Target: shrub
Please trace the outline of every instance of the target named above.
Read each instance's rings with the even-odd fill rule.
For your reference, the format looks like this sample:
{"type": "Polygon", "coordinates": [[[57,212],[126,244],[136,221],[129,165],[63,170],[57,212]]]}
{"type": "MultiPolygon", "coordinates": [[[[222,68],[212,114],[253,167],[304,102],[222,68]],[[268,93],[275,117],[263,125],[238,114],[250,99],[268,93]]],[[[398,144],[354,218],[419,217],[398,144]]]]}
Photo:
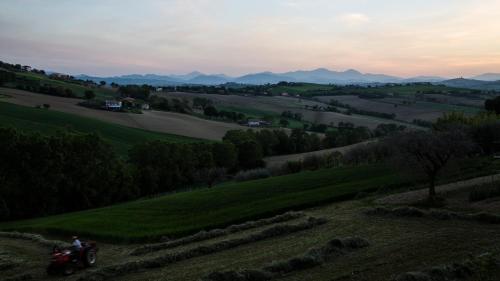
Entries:
{"type": "Polygon", "coordinates": [[[259,168],[255,169],[238,172],[235,177],[234,177],[236,181],[245,181],[252,180],[256,179],[267,178],[271,176],[271,174],[269,170],[265,168],[259,168]]]}

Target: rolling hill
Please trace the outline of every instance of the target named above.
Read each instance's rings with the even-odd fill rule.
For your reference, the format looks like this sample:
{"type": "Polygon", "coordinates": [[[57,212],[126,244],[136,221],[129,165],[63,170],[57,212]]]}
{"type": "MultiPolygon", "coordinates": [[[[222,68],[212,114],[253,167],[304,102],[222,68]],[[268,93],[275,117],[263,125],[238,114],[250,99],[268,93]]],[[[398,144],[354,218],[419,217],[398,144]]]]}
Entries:
{"type": "Polygon", "coordinates": [[[201,140],[192,138],[150,131],[127,127],[116,124],[109,123],[94,119],[56,111],[22,106],[4,102],[0,98],[0,126],[8,126],[13,127],[22,131],[33,132],[37,132],[45,134],[54,134],[60,131],[65,131],[81,133],[95,133],[101,136],[107,141],[122,155],[126,155],[128,151],[134,144],[138,144],[147,141],[158,140],[162,140],[170,142],[193,142],[201,140]]]}

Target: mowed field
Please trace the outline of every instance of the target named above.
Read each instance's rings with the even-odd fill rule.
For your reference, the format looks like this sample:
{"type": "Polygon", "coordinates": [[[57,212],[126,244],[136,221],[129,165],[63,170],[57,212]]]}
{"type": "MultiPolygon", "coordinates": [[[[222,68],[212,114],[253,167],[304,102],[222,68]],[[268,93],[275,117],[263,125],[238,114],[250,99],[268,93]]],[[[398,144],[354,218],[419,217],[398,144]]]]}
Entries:
{"type": "Polygon", "coordinates": [[[171,112],[153,111],[146,111],[142,114],[125,113],[91,109],[76,105],[82,101],[78,99],[64,98],[5,88],[0,88],[0,93],[9,97],[1,99],[3,101],[25,106],[32,107],[43,104],[50,104],[50,110],[54,110],[92,118],[129,127],[195,138],[213,140],[221,140],[228,130],[239,129],[245,129],[247,128],[234,124],[207,120],[184,114],[180,114],[171,112]]]}
{"type": "MultiPolygon", "coordinates": [[[[290,271],[271,280],[301,281],[393,281],[396,276],[406,272],[423,271],[430,268],[439,268],[456,263],[464,264],[472,270],[472,275],[465,274],[461,281],[496,281],[500,273],[500,265],[491,263],[485,257],[500,258],[500,247],[498,243],[500,224],[469,220],[449,219],[427,216],[398,216],[368,215],[365,210],[377,207],[395,208],[391,203],[380,204],[388,195],[377,194],[363,199],[333,203],[301,211],[302,215],[270,224],[263,224],[229,233],[224,233],[228,228],[220,230],[220,235],[211,237],[207,235],[197,240],[172,240],[168,243],[118,245],[99,242],[98,266],[67,277],[48,277],[44,270],[49,261],[49,246],[30,241],[0,236],[0,253],[18,262],[17,266],[0,270],[5,277],[28,275],[34,280],[63,280],[178,281],[197,281],[215,271],[259,270],[293,258],[305,256],[310,249],[324,246],[333,239],[344,239],[348,237],[360,237],[370,244],[360,249],[334,251],[332,256],[318,264],[293,262],[290,271]],[[321,218],[325,222],[298,230],[278,233],[277,230],[304,225],[311,218],[321,218]],[[466,263],[470,258],[483,256],[479,267],[472,267],[466,263]],[[152,249],[137,256],[131,254],[141,248],[152,249]],[[268,237],[262,237],[262,233],[267,233],[268,237]]],[[[455,210],[452,204],[444,207],[449,211],[458,211],[463,215],[483,211],[479,205],[466,210],[455,210]]],[[[467,186],[466,181],[455,185],[467,186]]],[[[500,215],[497,209],[489,212],[500,215]]],[[[425,279],[401,279],[406,280],[429,280],[425,279]]]]}
{"type": "MultiPolygon", "coordinates": [[[[370,99],[364,99],[354,95],[346,95],[344,96],[329,96],[315,97],[319,100],[328,104],[331,100],[335,100],[361,110],[372,111],[391,114],[395,114],[397,120],[401,120],[407,122],[411,122],[415,119],[419,119],[423,120],[432,121],[440,117],[445,113],[455,111],[465,112],[467,114],[474,114],[481,111],[481,108],[477,106],[478,104],[477,100],[470,100],[475,105],[465,106],[467,99],[465,98],[457,98],[456,103],[461,102],[461,106],[449,104],[441,103],[417,101],[415,102],[411,101],[411,104],[407,104],[403,103],[411,100],[406,99],[396,98],[370,99]]],[[[449,102],[454,97],[450,97],[445,101],[449,102]]]]}
{"type": "Polygon", "coordinates": [[[383,166],[362,166],[358,167],[348,167],[315,171],[238,183],[226,183],[211,189],[204,189],[168,195],[153,199],[139,201],[98,209],[30,220],[0,224],[0,229],[59,234],[79,233],[97,239],[103,239],[109,241],[139,241],[157,239],[162,236],[176,237],[207,229],[280,213],[285,211],[353,197],[359,192],[381,188],[399,186],[409,181],[399,177],[390,168],[383,166]]]}
{"type": "Polygon", "coordinates": [[[302,114],[304,120],[313,123],[333,124],[336,125],[340,122],[350,122],[358,126],[364,126],[372,129],[376,128],[379,124],[388,123],[397,123],[404,124],[397,121],[361,115],[348,115],[332,112],[315,111],[304,108],[307,106],[310,108],[316,105],[322,107],[328,107],[326,103],[292,97],[272,96],[274,97],[256,96],[224,95],[209,94],[200,94],[175,92],[173,93],[160,94],[160,96],[191,100],[195,97],[203,97],[213,100],[216,107],[221,107],[248,114],[266,114],[278,116],[283,112],[288,110],[293,112],[302,114]]]}

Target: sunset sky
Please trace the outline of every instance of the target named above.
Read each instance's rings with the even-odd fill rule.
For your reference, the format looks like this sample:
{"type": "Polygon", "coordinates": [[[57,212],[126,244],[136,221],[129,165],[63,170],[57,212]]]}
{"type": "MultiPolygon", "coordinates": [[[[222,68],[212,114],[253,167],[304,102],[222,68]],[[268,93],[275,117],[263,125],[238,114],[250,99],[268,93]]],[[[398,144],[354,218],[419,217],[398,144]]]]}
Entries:
{"type": "Polygon", "coordinates": [[[135,73],[184,73],[196,70],[208,73],[225,73],[231,75],[265,71],[284,72],[292,70],[324,67],[334,70],[356,69],[365,72],[404,76],[437,75],[449,77],[468,76],[489,72],[500,72],[500,0],[342,0],[164,0],[129,1],[125,0],[1,0],[0,5],[0,60],[8,62],[26,64],[45,69],[73,74],[116,75],[135,73]]]}

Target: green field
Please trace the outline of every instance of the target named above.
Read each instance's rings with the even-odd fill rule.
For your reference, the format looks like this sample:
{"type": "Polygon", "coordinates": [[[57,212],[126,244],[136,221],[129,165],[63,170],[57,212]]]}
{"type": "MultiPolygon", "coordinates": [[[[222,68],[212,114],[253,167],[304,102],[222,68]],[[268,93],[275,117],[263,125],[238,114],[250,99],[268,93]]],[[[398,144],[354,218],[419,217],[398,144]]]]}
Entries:
{"type": "Polygon", "coordinates": [[[9,126],[27,132],[39,132],[45,134],[53,134],[62,131],[66,131],[82,133],[96,133],[113,145],[118,153],[125,155],[130,148],[135,144],[153,140],[162,140],[170,142],[186,142],[201,141],[196,139],[192,138],[169,134],[149,131],[113,124],[90,118],[82,117],[66,113],[44,109],[40,109],[16,105],[0,101],[0,126],[9,126]]]}
{"type": "Polygon", "coordinates": [[[179,236],[205,229],[241,222],[286,211],[354,197],[358,192],[391,186],[400,186],[405,182],[387,167],[375,166],[360,166],[328,169],[238,183],[228,183],[212,188],[168,195],[153,199],[132,202],[99,209],[23,221],[0,224],[0,229],[4,229],[62,234],[76,233],[102,239],[127,242],[152,239],[162,236],[179,236]]]}

